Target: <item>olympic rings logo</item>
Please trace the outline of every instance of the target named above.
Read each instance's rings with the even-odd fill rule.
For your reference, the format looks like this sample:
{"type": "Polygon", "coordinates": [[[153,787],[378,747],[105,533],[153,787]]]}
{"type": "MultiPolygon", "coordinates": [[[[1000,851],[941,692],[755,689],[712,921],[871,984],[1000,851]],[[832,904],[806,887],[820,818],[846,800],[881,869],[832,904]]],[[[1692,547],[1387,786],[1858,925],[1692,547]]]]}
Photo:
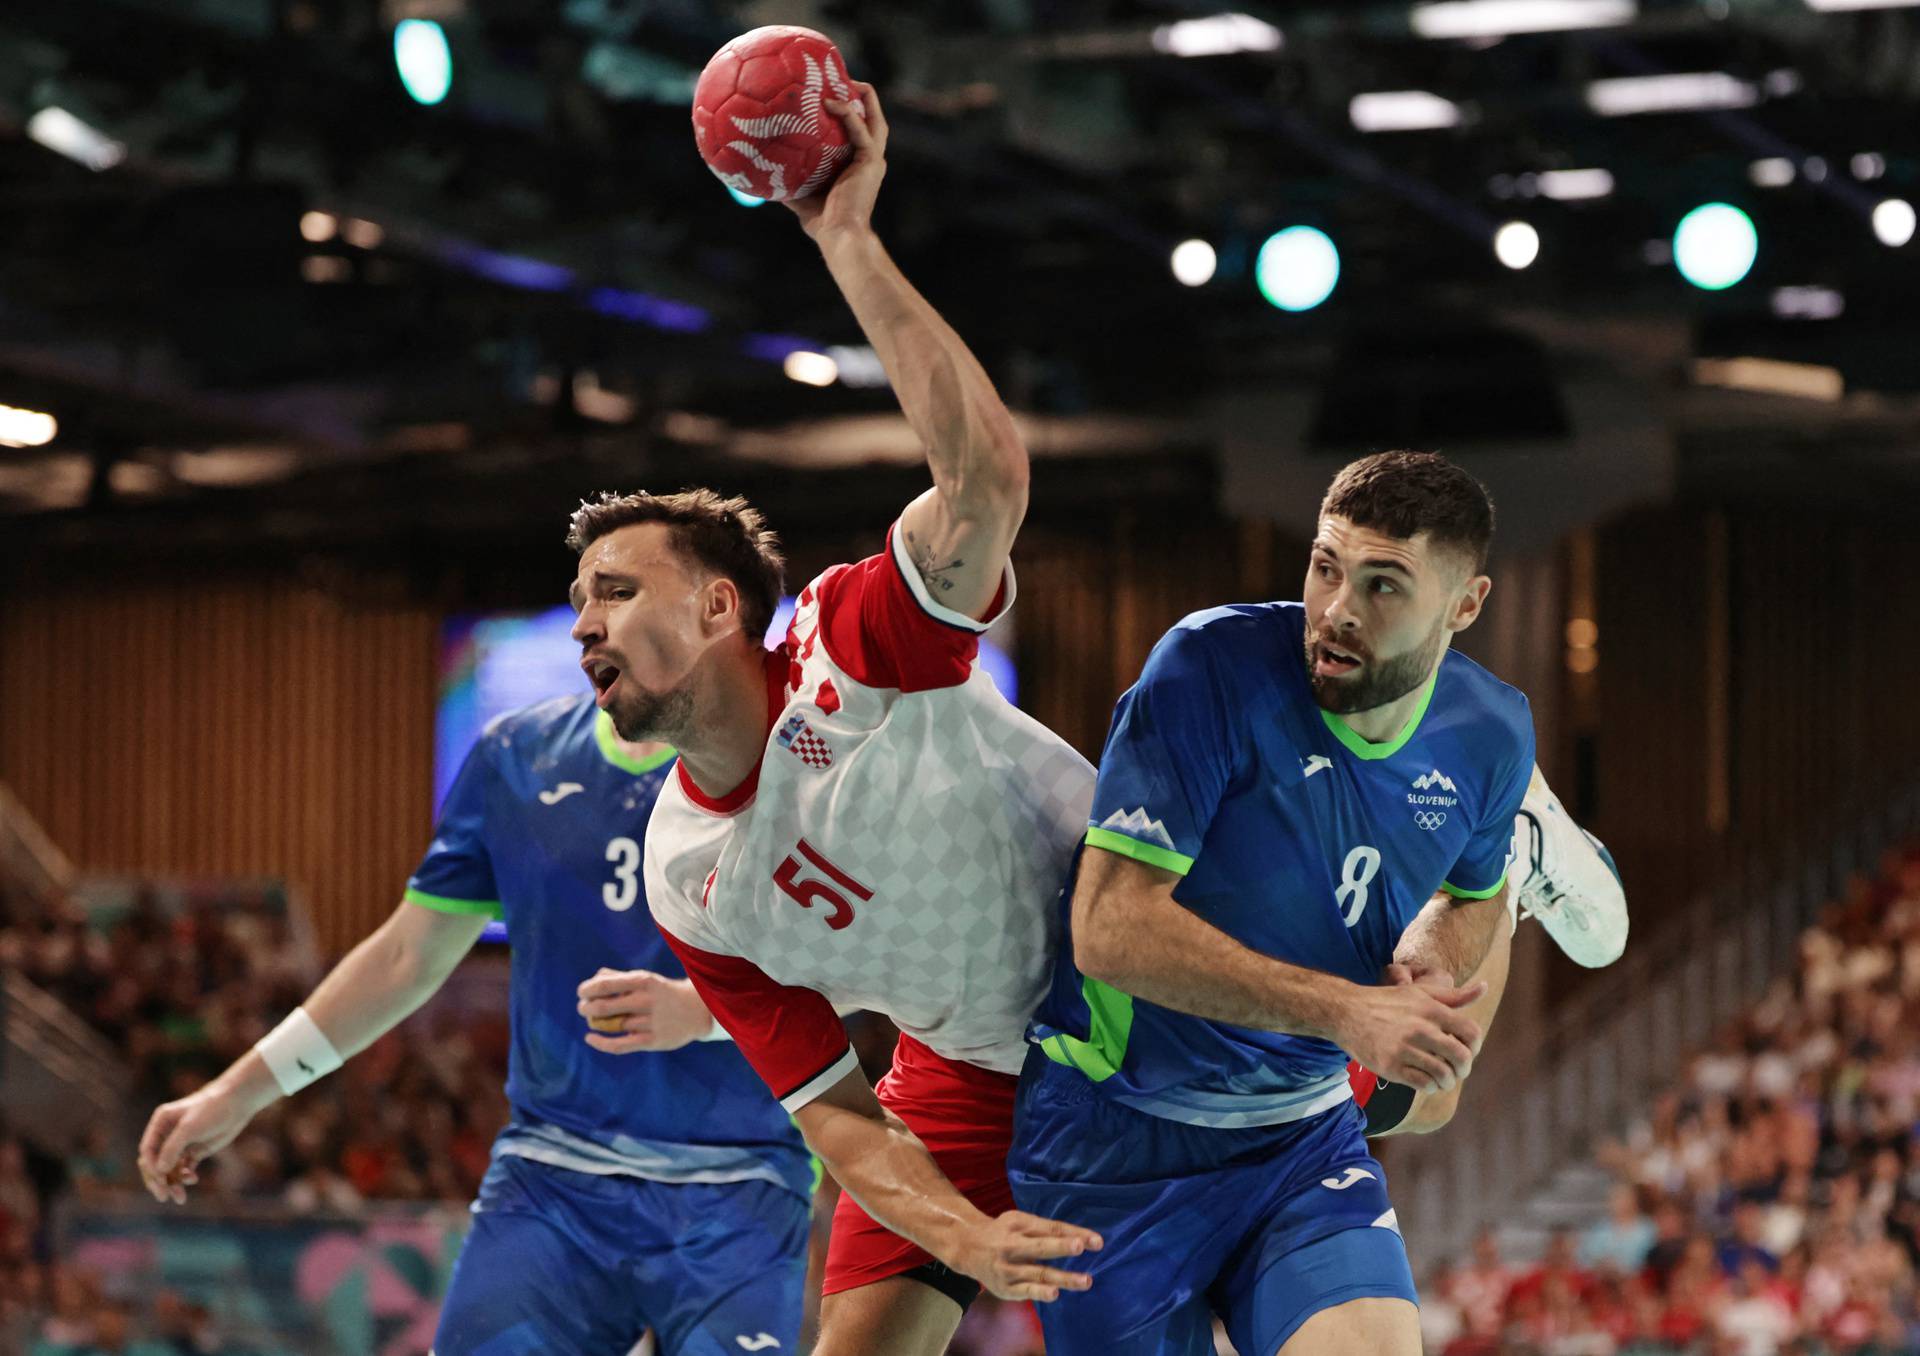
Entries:
{"type": "Polygon", "coordinates": [[[1422,829],[1428,831],[1434,831],[1444,825],[1447,819],[1447,814],[1442,811],[1421,810],[1416,812],[1414,817],[1417,825],[1422,829]]]}

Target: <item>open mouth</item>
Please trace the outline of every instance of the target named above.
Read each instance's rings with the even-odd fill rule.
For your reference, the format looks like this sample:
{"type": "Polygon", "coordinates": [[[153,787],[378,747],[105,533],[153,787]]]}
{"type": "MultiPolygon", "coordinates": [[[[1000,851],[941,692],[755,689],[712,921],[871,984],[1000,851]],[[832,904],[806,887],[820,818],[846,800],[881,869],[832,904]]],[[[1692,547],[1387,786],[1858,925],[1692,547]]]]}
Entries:
{"type": "Polygon", "coordinates": [[[1343,676],[1356,671],[1362,664],[1361,659],[1352,653],[1319,641],[1315,646],[1313,670],[1317,676],[1343,676]]]}
{"type": "Polygon", "coordinates": [[[605,658],[589,658],[583,660],[581,666],[588,676],[596,695],[596,704],[604,708],[620,678],[621,670],[605,658]]]}

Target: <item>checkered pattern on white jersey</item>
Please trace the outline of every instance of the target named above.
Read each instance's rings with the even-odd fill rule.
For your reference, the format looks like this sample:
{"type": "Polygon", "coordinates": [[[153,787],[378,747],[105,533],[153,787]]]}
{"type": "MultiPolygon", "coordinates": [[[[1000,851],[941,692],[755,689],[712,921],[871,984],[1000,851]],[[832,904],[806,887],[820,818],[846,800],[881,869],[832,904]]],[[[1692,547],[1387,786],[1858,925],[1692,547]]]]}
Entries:
{"type": "MultiPolygon", "coordinates": [[[[866,686],[834,661],[820,638],[824,575],[803,593],[784,647],[790,662],[785,707],[773,721],[752,802],[729,816],[701,808],[678,777],[664,787],[648,827],[645,870],[648,899],[662,927],[694,948],[747,959],[777,983],[817,990],[838,1006],[874,1009],[942,1056],[1013,1074],[1024,1060],[1024,1028],[1045,990],[1060,934],[1058,896],[1092,801],[1094,769],[1059,737],[1006,702],[977,664],[953,685],[922,691],[866,686]]],[[[896,542],[891,548],[901,579],[874,572],[872,587],[907,585],[932,626],[987,627],[935,604],[896,542]]],[[[830,606],[855,606],[843,589],[830,606]]]]}

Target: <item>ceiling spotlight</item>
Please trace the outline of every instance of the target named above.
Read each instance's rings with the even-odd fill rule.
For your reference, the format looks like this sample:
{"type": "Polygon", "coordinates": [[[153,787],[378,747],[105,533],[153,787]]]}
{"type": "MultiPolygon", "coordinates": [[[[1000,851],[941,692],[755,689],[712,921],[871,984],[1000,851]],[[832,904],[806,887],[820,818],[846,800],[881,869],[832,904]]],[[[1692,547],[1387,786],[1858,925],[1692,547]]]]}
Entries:
{"type": "Polygon", "coordinates": [[[1721,290],[1735,285],[1749,273],[1757,255],[1757,232],[1749,215],[1727,203],[1711,203],[1693,209],[1680,220],[1673,237],[1673,260],[1687,282],[1704,290],[1721,290]]]}
{"type": "Polygon", "coordinates": [[[42,446],[52,441],[58,431],[57,421],[51,414],[0,404],[0,446],[19,448],[42,446]]]}
{"type": "Polygon", "coordinates": [[[1920,0],[1805,0],[1808,9],[1818,12],[1833,12],[1910,7],[1920,4],[1920,0]]]}
{"type": "Polygon", "coordinates": [[[597,373],[583,370],[575,374],[571,385],[572,403],[574,410],[585,418],[606,424],[622,424],[631,422],[637,413],[638,403],[635,398],[602,386],[597,373]]]}
{"type": "Polygon", "coordinates": [[[1845,393],[1844,376],[1838,369],[1827,366],[1753,357],[1699,358],[1694,361],[1692,376],[1696,384],[1743,391],[1830,402],[1839,401],[1845,393]]]}
{"type": "Polygon", "coordinates": [[[1537,175],[1538,190],[1543,196],[1560,201],[1567,201],[1604,198],[1614,191],[1614,178],[1608,170],[1599,168],[1544,171],[1537,175]]]}
{"type": "Polygon", "coordinates": [[[1255,278],[1260,292],[1273,306],[1293,313],[1315,309],[1328,298],[1336,286],[1340,271],[1340,257],[1332,239],[1323,232],[1310,226],[1290,226],[1265,240],[1256,257],[1255,278]]]}
{"type": "Polygon", "coordinates": [[[1916,213],[1914,207],[1905,199],[1889,198],[1879,203],[1873,210],[1872,222],[1875,235],[1883,244],[1897,248],[1905,245],[1914,237],[1916,225],[1916,213]]]}
{"type": "Polygon", "coordinates": [[[1854,155],[1850,162],[1851,171],[1856,178],[1863,181],[1869,181],[1882,177],[1886,171],[1886,159],[1878,153],[1865,152],[1854,155]]]}
{"type": "Polygon", "coordinates": [[[1751,107],[1759,101],[1760,93],[1756,86],[1724,72],[1699,72],[1610,78],[1589,82],[1585,92],[1586,102],[1594,112],[1603,116],[1630,116],[1649,113],[1751,107]]]}
{"type": "Polygon", "coordinates": [[[1778,188],[1790,185],[1798,175],[1793,159],[1785,157],[1771,157],[1752,162],[1749,166],[1749,178],[1757,187],[1778,188]]]}
{"type": "Polygon", "coordinates": [[[845,386],[858,389],[878,389],[887,387],[890,383],[883,365],[874,349],[868,345],[833,345],[826,349],[827,356],[836,364],[838,379],[845,386]]]}
{"type": "Polygon", "coordinates": [[[785,375],[796,382],[818,387],[825,387],[834,384],[838,378],[838,365],[832,357],[825,353],[802,349],[796,349],[788,354],[782,363],[785,375]]]}
{"type": "Polygon", "coordinates": [[[1844,313],[1845,304],[1843,295],[1834,289],[1815,285],[1777,287],[1772,294],[1770,303],[1773,315],[1785,319],[1823,320],[1836,318],[1844,313]]]}
{"type": "Polygon", "coordinates": [[[376,223],[364,219],[348,218],[342,223],[341,234],[347,243],[357,248],[369,250],[376,249],[384,239],[384,230],[376,223]]]}
{"type": "Polygon", "coordinates": [[[1632,22],[1638,14],[1636,0],[1449,0],[1415,6],[1408,19],[1415,34],[1430,39],[1495,38],[1512,34],[1573,30],[1616,26],[1632,22]]]}
{"type": "Polygon", "coordinates": [[[1511,221],[1501,226],[1494,235],[1493,245],[1497,260],[1509,269],[1520,270],[1527,268],[1537,259],[1540,248],[1540,240],[1537,230],[1527,222],[1511,221]]]}
{"type": "Polygon", "coordinates": [[[102,171],[120,164],[125,158],[127,150],[125,145],[108,137],[65,109],[50,106],[41,109],[28,119],[26,129],[29,138],[41,145],[94,171],[102,171]]]}
{"type": "Polygon", "coordinates": [[[1350,102],[1350,122],[1356,130],[1364,133],[1442,129],[1457,126],[1463,120],[1460,106],[1440,96],[1421,90],[1364,93],[1354,96],[1350,102]]]}
{"type": "Polygon", "coordinates": [[[433,20],[411,18],[400,21],[394,29],[393,47],[395,64],[403,86],[410,97],[420,105],[433,106],[444,100],[451,87],[453,71],[452,54],[444,29],[433,20]]]}
{"type": "Polygon", "coordinates": [[[334,237],[338,228],[338,219],[331,214],[319,211],[307,211],[300,218],[299,227],[302,238],[311,243],[322,243],[334,237]]]}
{"type": "Polygon", "coordinates": [[[1213,278],[1217,265],[1216,251],[1207,241],[1195,238],[1186,240],[1177,245],[1171,253],[1170,264],[1173,275],[1182,284],[1189,287],[1201,287],[1213,278]]]}
{"type": "Polygon", "coordinates": [[[310,255],[302,259],[300,269],[302,278],[309,283],[320,284],[345,283],[352,277],[352,266],[348,259],[335,255],[310,255]]]}
{"type": "Polygon", "coordinates": [[[1282,31],[1257,17],[1237,13],[1224,13],[1212,16],[1182,20],[1154,28],[1150,43],[1155,51],[1181,57],[1209,57],[1256,51],[1275,51],[1283,45],[1282,31]]]}

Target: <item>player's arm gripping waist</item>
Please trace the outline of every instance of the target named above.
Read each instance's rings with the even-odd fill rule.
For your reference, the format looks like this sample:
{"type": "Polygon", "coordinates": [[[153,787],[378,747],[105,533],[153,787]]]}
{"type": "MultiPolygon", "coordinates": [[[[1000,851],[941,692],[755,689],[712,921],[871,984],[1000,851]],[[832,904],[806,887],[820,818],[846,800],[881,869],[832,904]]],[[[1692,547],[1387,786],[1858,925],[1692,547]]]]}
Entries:
{"type": "Polygon", "coordinates": [[[1445,1092],[1467,1073],[1481,1034],[1479,1026],[1458,1011],[1483,993],[1484,985],[1458,989],[1411,985],[1357,985],[1334,975],[1292,965],[1246,947],[1178,903],[1172,894],[1179,877],[1173,872],[1090,845],[1084,854],[1071,907],[1076,966],[1086,975],[1124,993],[1208,1020],[1330,1040],[1392,1080],[1430,1091],[1445,1092]]]}
{"type": "Polygon", "coordinates": [[[943,1174],[930,1153],[908,1127],[880,1104],[864,1075],[857,1068],[794,1114],[809,1146],[835,1178],[873,1218],[1003,1299],[1051,1301],[1064,1289],[1085,1290],[1092,1284],[1090,1276],[1045,1265],[1048,1260],[1100,1249],[1103,1240],[1094,1231],[1013,1211],[991,1218],[968,1201],[943,1174]]]}
{"type": "Polygon", "coordinates": [[[1210,1020],[1325,1039],[1336,1039],[1337,1015],[1348,991],[1357,987],[1335,976],[1291,965],[1252,950],[1178,903],[1172,894],[1179,875],[1146,862],[1089,844],[1083,856],[1073,900],[1071,926],[1077,967],[1085,974],[1129,995],[1210,1020]]]}

